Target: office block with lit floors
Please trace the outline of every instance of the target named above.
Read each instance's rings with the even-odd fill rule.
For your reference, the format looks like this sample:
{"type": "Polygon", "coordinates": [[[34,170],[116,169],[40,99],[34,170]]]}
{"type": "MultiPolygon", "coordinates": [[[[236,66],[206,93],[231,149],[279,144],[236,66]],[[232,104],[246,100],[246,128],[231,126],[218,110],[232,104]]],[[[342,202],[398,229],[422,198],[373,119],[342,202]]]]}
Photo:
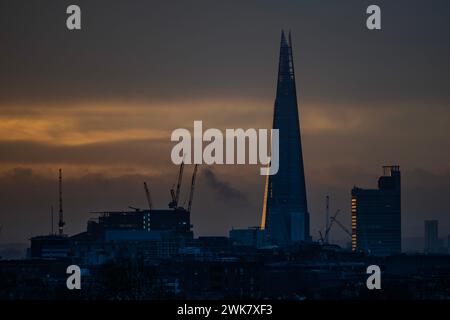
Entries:
{"type": "Polygon", "coordinates": [[[401,252],[401,182],[399,166],[383,166],[383,175],[378,180],[378,189],[365,189],[354,187],[351,192],[352,198],[351,202],[352,214],[352,250],[356,252],[366,252],[364,253],[380,256],[386,256],[399,253],[401,252]]]}

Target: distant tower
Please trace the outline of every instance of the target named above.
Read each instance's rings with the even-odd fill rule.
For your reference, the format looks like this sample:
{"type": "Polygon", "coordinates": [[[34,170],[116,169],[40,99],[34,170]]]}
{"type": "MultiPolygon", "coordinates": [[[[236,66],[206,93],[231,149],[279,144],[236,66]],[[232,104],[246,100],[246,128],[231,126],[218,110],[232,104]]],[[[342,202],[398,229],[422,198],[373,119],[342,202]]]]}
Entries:
{"type": "MultiPolygon", "coordinates": [[[[325,229],[326,231],[329,230],[329,219],[330,221],[329,214],[329,195],[327,195],[326,198],[326,218],[325,229]]],[[[324,240],[327,245],[329,241],[329,232],[326,232],[325,234],[325,238],[324,240]]]]}
{"type": "Polygon", "coordinates": [[[290,32],[287,40],[282,30],[281,38],[277,89],[274,109],[273,128],[279,130],[279,169],[278,173],[267,178],[264,198],[263,213],[261,224],[261,229],[265,229],[267,238],[271,243],[282,246],[289,245],[299,241],[306,241],[310,240],[309,227],[309,215],[308,211],[300,130],[292,49],[290,32]]]}
{"type": "Polygon", "coordinates": [[[59,169],[59,221],[58,223],[59,235],[63,235],[63,228],[65,224],[63,217],[63,212],[62,193],[62,171],[63,170],[59,169]]]}
{"type": "Polygon", "coordinates": [[[425,243],[425,247],[424,249],[425,253],[438,253],[439,246],[438,227],[438,220],[426,220],[424,221],[425,233],[425,237],[424,235],[425,243]]]}

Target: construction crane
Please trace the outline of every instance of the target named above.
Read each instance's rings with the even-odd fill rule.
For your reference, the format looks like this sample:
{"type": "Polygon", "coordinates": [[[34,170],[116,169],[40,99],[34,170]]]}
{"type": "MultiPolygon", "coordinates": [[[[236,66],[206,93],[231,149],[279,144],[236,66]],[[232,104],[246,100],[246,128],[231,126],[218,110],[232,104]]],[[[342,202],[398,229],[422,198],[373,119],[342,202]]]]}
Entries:
{"type": "Polygon", "coordinates": [[[193,174],[192,176],[190,192],[188,206],[188,212],[191,212],[192,203],[193,199],[195,184],[196,177],[198,166],[198,164],[196,164],[194,168],[193,174]]]}
{"type": "Polygon", "coordinates": [[[169,204],[169,207],[173,208],[174,206],[175,208],[176,199],[175,192],[173,188],[174,188],[173,186],[172,189],[170,191],[172,200],[169,204]]]}
{"type": "Polygon", "coordinates": [[[176,193],[176,205],[178,205],[180,193],[181,186],[183,174],[184,164],[184,160],[181,164],[179,173],[178,178],[176,193]]]}
{"type": "Polygon", "coordinates": [[[65,224],[63,216],[63,211],[62,192],[62,171],[63,170],[59,169],[59,221],[58,223],[59,235],[63,235],[63,228],[65,224]]]}
{"type": "Polygon", "coordinates": [[[171,194],[172,200],[169,204],[169,207],[172,208],[177,208],[178,206],[179,199],[181,187],[183,173],[184,167],[184,160],[181,164],[178,176],[177,186],[176,189],[176,194],[173,188],[170,190],[171,194]]]}
{"type": "Polygon", "coordinates": [[[352,233],[338,220],[334,217],[330,219],[336,223],[336,224],[340,226],[343,231],[348,235],[349,235],[351,239],[352,235],[352,233]]]}
{"type": "Polygon", "coordinates": [[[336,221],[336,218],[339,213],[340,213],[340,209],[338,209],[335,213],[333,217],[330,218],[330,224],[329,222],[327,229],[326,227],[325,233],[323,236],[320,230],[319,232],[320,238],[320,240],[323,243],[327,243],[329,237],[329,233],[333,224],[334,221],[336,221]]]}
{"type": "Polygon", "coordinates": [[[150,212],[152,209],[152,202],[149,190],[146,182],[144,182],[144,188],[148,204],[148,205],[150,212]]]}

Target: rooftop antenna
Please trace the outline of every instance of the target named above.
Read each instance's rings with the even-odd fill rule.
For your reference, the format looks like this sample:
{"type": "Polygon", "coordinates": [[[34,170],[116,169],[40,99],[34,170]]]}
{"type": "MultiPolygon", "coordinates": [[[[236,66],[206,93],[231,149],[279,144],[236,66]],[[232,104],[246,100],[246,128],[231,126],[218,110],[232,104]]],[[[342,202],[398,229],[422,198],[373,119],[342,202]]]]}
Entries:
{"type": "MultiPolygon", "coordinates": [[[[329,228],[329,195],[327,195],[326,198],[326,219],[325,230],[328,230],[329,228]]],[[[329,233],[326,233],[325,239],[324,239],[326,244],[328,244],[329,240],[329,233]]]]}
{"type": "Polygon", "coordinates": [[[59,221],[58,223],[59,235],[63,235],[63,228],[65,224],[63,216],[63,212],[62,193],[62,171],[63,170],[59,169],[59,221]]]}

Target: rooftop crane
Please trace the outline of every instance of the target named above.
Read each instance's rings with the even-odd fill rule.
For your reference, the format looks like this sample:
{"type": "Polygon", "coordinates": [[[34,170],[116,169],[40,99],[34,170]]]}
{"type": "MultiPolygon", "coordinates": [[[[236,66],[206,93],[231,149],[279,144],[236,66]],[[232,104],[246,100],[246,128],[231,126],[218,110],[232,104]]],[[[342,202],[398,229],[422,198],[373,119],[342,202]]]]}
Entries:
{"type": "Polygon", "coordinates": [[[62,193],[62,171],[63,170],[59,169],[59,221],[58,223],[59,235],[63,235],[63,228],[65,224],[63,216],[63,212],[62,193]]]}
{"type": "Polygon", "coordinates": [[[176,193],[176,204],[178,205],[180,193],[181,186],[183,174],[184,164],[184,160],[181,164],[179,173],[178,178],[176,193]]]}
{"type": "Polygon", "coordinates": [[[352,237],[352,233],[338,220],[334,217],[330,219],[335,222],[335,223],[339,225],[344,232],[351,237],[352,237]]]}
{"type": "Polygon", "coordinates": [[[144,188],[148,204],[148,205],[150,212],[152,209],[152,202],[149,190],[146,182],[144,182],[144,188]]]}
{"type": "Polygon", "coordinates": [[[339,213],[340,213],[340,209],[338,209],[335,213],[333,217],[330,218],[330,223],[329,223],[327,228],[326,228],[324,236],[319,230],[320,239],[322,243],[327,243],[324,241],[328,241],[330,231],[334,221],[336,221],[336,218],[339,213]]]}
{"type": "Polygon", "coordinates": [[[198,166],[198,164],[196,164],[194,168],[194,169],[191,182],[191,186],[189,198],[188,207],[188,212],[191,212],[192,203],[193,199],[195,184],[196,177],[198,166]]]}
{"type": "Polygon", "coordinates": [[[319,239],[322,244],[326,243],[324,242],[324,238],[322,232],[320,230],[318,231],[320,238],[321,239],[319,239]]]}
{"type": "Polygon", "coordinates": [[[173,188],[170,190],[171,194],[172,200],[169,204],[169,207],[172,208],[177,208],[178,206],[179,199],[181,186],[183,173],[184,167],[184,160],[181,164],[178,176],[177,186],[176,189],[176,194],[173,188]]]}
{"type": "Polygon", "coordinates": [[[171,196],[172,200],[169,204],[169,207],[173,208],[174,206],[175,208],[176,199],[175,192],[172,186],[172,189],[170,189],[171,196]]]}

